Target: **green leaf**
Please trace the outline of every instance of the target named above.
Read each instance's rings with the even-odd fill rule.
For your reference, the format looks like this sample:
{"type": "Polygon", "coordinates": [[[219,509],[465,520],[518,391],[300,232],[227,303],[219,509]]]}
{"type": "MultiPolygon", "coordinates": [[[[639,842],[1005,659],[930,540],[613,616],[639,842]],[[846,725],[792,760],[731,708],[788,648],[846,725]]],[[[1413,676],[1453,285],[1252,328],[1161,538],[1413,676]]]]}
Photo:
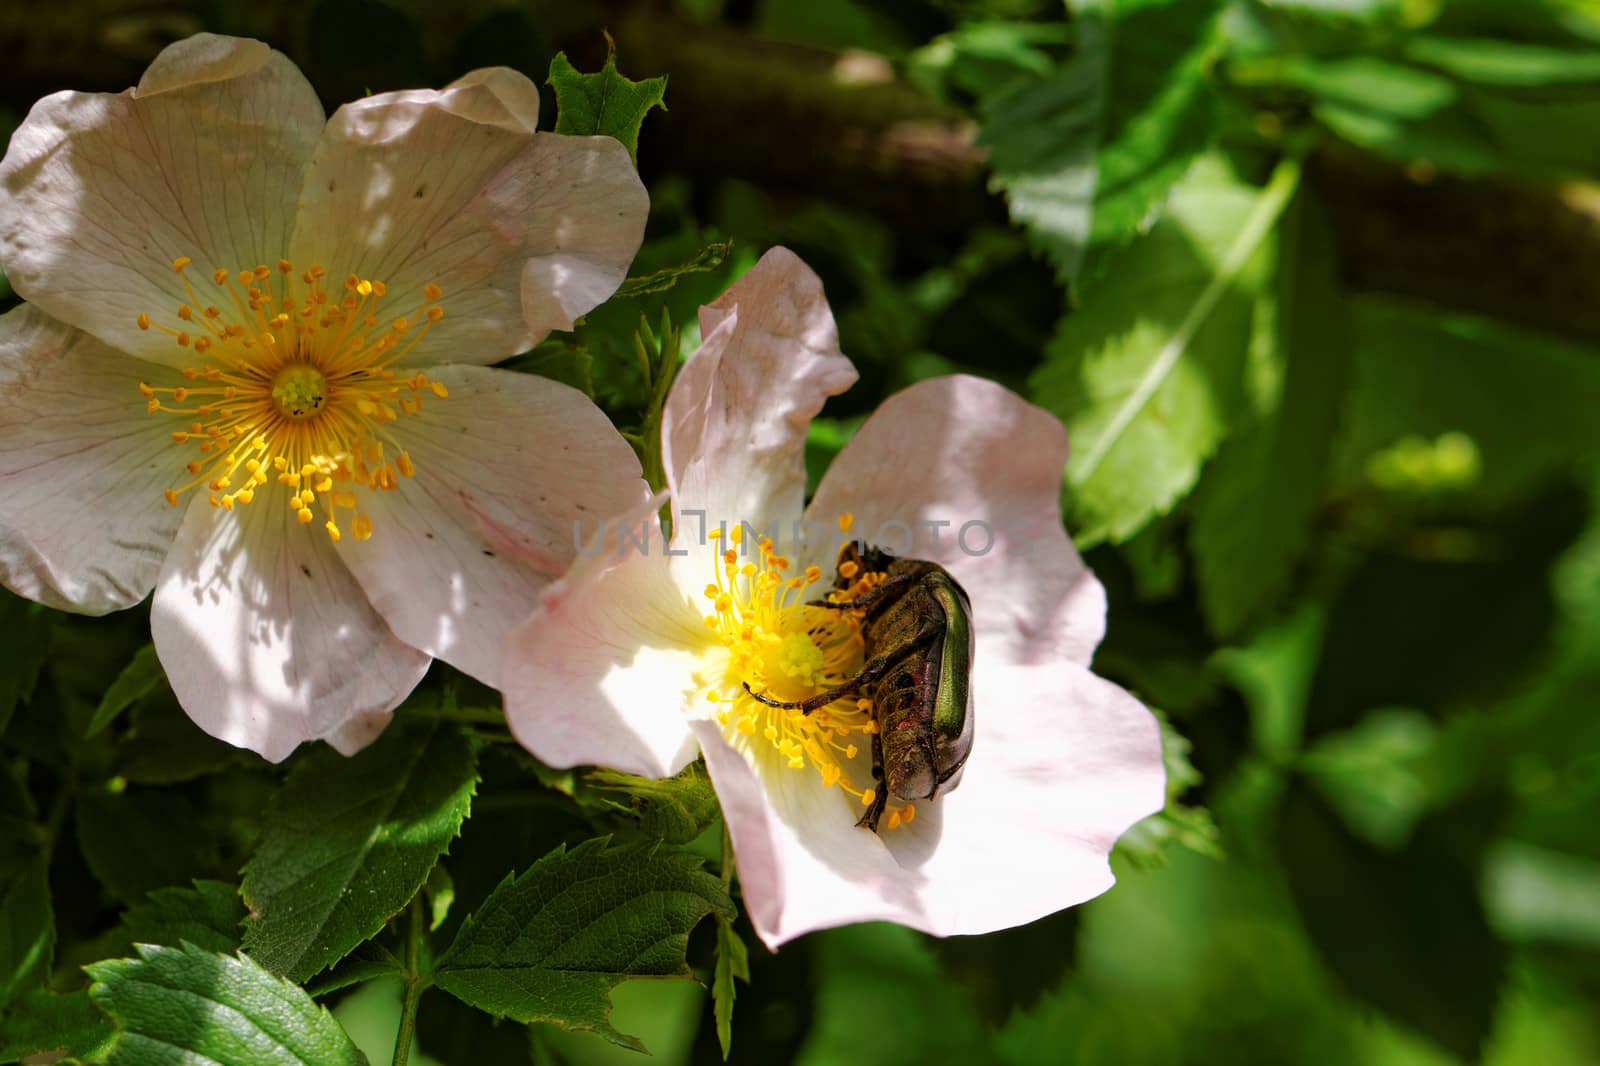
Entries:
{"type": "Polygon", "coordinates": [[[29,865],[5,890],[0,899],[0,1007],[10,1002],[26,989],[41,982],[48,972],[54,953],[56,934],[49,887],[47,864],[42,859],[29,865]]]}
{"type": "Polygon", "coordinates": [[[642,833],[677,844],[686,844],[700,834],[719,817],[720,807],[703,764],[696,761],[672,778],[651,779],[604,769],[595,770],[585,776],[586,783],[594,787],[608,808],[635,822],[642,833]]]}
{"type": "Polygon", "coordinates": [[[931,949],[916,933],[898,926],[875,923],[815,934],[813,945],[817,981],[816,1018],[796,1060],[798,1066],[825,1066],[837,1063],[977,1063],[991,1061],[980,1019],[958,989],[943,979],[931,949]]]}
{"type": "Polygon", "coordinates": [[[1406,44],[1406,58],[1436,67],[1460,79],[1490,85],[1514,87],[1539,87],[1551,85],[1600,82],[1600,55],[1592,50],[1569,49],[1508,40],[1450,38],[1438,36],[1419,36],[1406,44]]]}
{"type": "Polygon", "coordinates": [[[1073,442],[1066,475],[1065,508],[1070,529],[1081,544],[1128,539],[1157,514],[1164,513],[1194,484],[1202,465],[1227,434],[1245,403],[1242,381],[1253,312],[1270,235],[1298,181],[1299,167],[1286,159],[1261,191],[1235,180],[1219,158],[1207,157],[1175,188],[1165,217],[1147,236],[1116,253],[1103,281],[1085,292],[1081,308],[1066,316],[1030,386],[1035,401],[1064,419],[1073,442]]]}
{"type": "Polygon", "coordinates": [[[290,774],[265,814],[266,833],[244,872],[243,895],[252,913],[243,942],[247,951],[269,970],[302,981],[326,968],[379,931],[417,893],[467,817],[478,778],[474,749],[456,729],[439,726],[437,718],[404,714],[370,747],[352,759],[324,747],[307,754],[290,774]]]}
{"type": "Polygon", "coordinates": [[[201,820],[200,812],[183,794],[168,790],[132,789],[117,793],[97,792],[80,798],[75,810],[79,845],[92,872],[110,894],[127,903],[137,903],[154,889],[181,883],[213,871],[217,858],[212,849],[196,841],[196,826],[201,820]]]}
{"type": "Polygon", "coordinates": [[[357,948],[331,968],[306,983],[305,988],[309,995],[320,998],[336,991],[383,977],[404,975],[403,963],[386,947],[375,941],[368,941],[357,948]]]}
{"type": "Polygon", "coordinates": [[[1396,854],[1381,852],[1353,839],[1306,785],[1296,784],[1289,792],[1280,815],[1279,844],[1288,883],[1312,941],[1352,995],[1423,1032],[1463,1059],[1475,1061],[1489,1032],[1506,969],[1506,950],[1488,927],[1479,895],[1477,864],[1471,854],[1463,854],[1444,825],[1419,827],[1410,847],[1396,854]]]}
{"type": "Polygon", "coordinates": [[[0,645],[6,649],[0,661],[0,732],[4,731],[18,705],[30,699],[49,649],[51,628],[50,611],[0,588],[0,645]]]}
{"type": "Polygon", "coordinates": [[[149,694],[166,680],[152,643],[140,648],[131,661],[106,690],[88,725],[85,735],[91,738],[104,730],[125,710],[149,694]]]}
{"type": "Polygon", "coordinates": [[[664,98],[667,82],[666,76],[633,81],[621,75],[616,68],[614,50],[609,50],[604,67],[597,74],[580,74],[561,51],[551,61],[547,83],[554,88],[559,111],[554,131],[562,134],[611,136],[623,143],[636,162],[639,132],[646,114],[655,107],[665,109],[664,98]]]}
{"type": "Polygon", "coordinates": [[[1049,256],[1063,282],[1075,282],[1090,248],[1115,244],[1133,235],[1210,137],[1214,98],[1204,73],[1218,46],[1214,4],[1207,0],[1095,0],[1076,6],[1077,48],[1072,58],[1045,77],[1012,80],[981,102],[982,141],[990,150],[994,185],[1005,193],[1012,218],[1026,227],[1035,246],[1049,256]]]}
{"type": "Polygon", "coordinates": [[[1263,299],[1266,341],[1273,373],[1266,410],[1258,420],[1226,441],[1207,467],[1194,496],[1190,540],[1200,601],[1212,633],[1230,639],[1272,607],[1285,592],[1306,546],[1325,490],[1338,418],[1345,399],[1349,342],[1333,269],[1334,258],[1327,224],[1303,195],[1285,217],[1279,237],[1277,277],[1271,294],[1263,299]]]}
{"type": "Polygon", "coordinates": [[[592,400],[596,396],[593,375],[594,358],[586,348],[550,338],[530,351],[501,364],[505,369],[542,376],[577,389],[592,400]]]}
{"type": "Polygon", "coordinates": [[[640,1041],[616,1031],[609,1022],[611,988],[627,978],[691,976],[683,957],[689,932],[710,912],[732,919],[734,908],[720,879],[703,871],[698,858],[668,846],[613,846],[603,837],[568,850],[560,846],[519,877],[508,876],[461,929],[453,945],[437,960],[433,983],[475,1007],[522,1022],[546,1021],[568,1029],[593,1031],[617,1045],[643,1051],[640,1041]]]}
{"type": "Polygon", "coordinates": [[[108,1060],[111,1066],[163,1066],[178,1062],[204,1062],[227,1066],[258,1066],[263,1063],[295,1063],[307,1066],[364,1066],[368,1062],[331,1015],[294,984],[274,976],[246,957],[212,953],[190,944],[180,948],[139,945],[138,957],[100,962],[84,967],[95,981],[89,996],[117,1023],[120,1036],[108,1060]]]}
{"type": "Polygon", "coordinates": [[[148,943],[175,947],[187,942],[208,951],[230,953],[239,949],[245,909],[235,886],[220,881],[196,880],[190,888],[171,887],[155,890],[144,900],[130,907],[124,915],[118,934],[127,944],[148,943]]]}
{"type": "MultiPolygon", "coordinates": [[[[59,994],[43,988],[33,988],[20,997],[10,1008],[0,1010],[0,1063],[13,1063],[24,1057],[32,1058],[42,1052],[64,1051],[69,1056],[100,1062],[115,1038],[116,1032],[110,1020],[91,1001],[86,987],[69,994],[59,994]]],[[[48,1056],[39,1055],[37,1061],[58,1061],[48,1056]]]]}
{"type": "Polygon", "coordinates": [[[166,785],[180,783],[241,766],[262,765],[251,754],[208,735],[187,716],[167,684],[160,684],[135,704],[128,715],[128,727],[118,742],[113,758],[116,774],[133,784],[166,785]]]}
{"type": "Polygon", "coordinates": [[[1488,513],[1525,498],[1553,475],[1570,469],[1576,456],[1600,452],[1600,420],[1594,419],[1592,397],[1600,394],[1600,363],[1591,352],[1534,332],[1473,316],[1444,313],[1433,307],[1366,298],[1351,303],[1356,359],[1352,399],[1339,452],[1341,478],[1355,492],[1366,482],[1368,461],[1374,453],[1407,436],[1433,437],[1454,432],[1469,435],[1481,457],[1481,478],[1472,487],[1470,500],[1488,513]]]}
{"type": "Polygon", "coordinates": [[[712,990],[716,1030],[724,1061],[729,1057],[732,1044],[732,1021],[736,994],[735,980],[741,980],[748,984],[750,979],[747,947],[734,929],[732,921],[718,916],[717,921],[717,950],[714,980],[712,990]]]}

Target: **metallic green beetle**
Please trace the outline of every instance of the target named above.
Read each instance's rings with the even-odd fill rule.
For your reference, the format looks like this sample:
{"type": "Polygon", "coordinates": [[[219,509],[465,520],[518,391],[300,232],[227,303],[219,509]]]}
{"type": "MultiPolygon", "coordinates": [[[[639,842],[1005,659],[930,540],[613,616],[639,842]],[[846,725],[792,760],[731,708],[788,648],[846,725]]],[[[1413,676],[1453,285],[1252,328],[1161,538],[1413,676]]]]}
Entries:
{"type": "MultiPolygon", "coordinates": [[[[875,799],[857,824],[875,831],[890,794],[906,802],[931,799],[954,788],[972,749],[974,716],[970,680],[974,649],[969,596],[944,568],[929,561],[893,557],[879,550],[850,544],[841,553],[840,566],[853,561],[860,571],[884,573],[884,580],[852,602],[812,601],[813,606],[844,610],[862,610],[865,665],[858,675],[841,685],[803,701],[779,702],[746,688],[756,700],[770,706],[812,712],[870,685],[876,726],[872,748],[875,799]]],[[[841,591],[852,581],[841,573],[834,586],[841,591]]]]}

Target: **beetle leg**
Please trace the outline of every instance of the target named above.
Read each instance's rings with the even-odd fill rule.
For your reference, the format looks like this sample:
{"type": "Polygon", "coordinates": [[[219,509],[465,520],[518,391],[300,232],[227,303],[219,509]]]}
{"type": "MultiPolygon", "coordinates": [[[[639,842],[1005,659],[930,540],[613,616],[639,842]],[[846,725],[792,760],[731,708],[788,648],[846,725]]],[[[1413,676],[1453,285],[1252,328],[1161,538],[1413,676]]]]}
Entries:
{"type": "Polygon", "coordinates": [[[743,682],[743,688],[757,701],[765,705],[782,709],[798,709],[807,715],[831,703],[837,699],[856,691],[869,680],[862,675],[855,678],[834,689],[826,691],[803,701],[779,701],[755,692],[747,682],[743,682]]]}
{"type": "Polygon", "coordinates": [[[746,692],[759,702],[772,707],[783,709],[798,709],[807,715],[845,696],[858,691],[864,686],[873,682],[907,655],[918,650],[931,639],[931,635],[897,650],[894,654],[881,656],[867,663],[859,674],[835,688],[821,693],[802,701],[779,701],[755,692],[746,681],[742,683],[746,692]]]}
{"type": "Polygon", "coordinates": [[[869,609],[892,593],[898,593],[905,586],[917,580],[916,575],[900,574],[874,587],[859,599],[847,602],[832,602],[825,599],[808,601],[806,605],[840,610],[869,609]]]}
{"type": "Polygon", "coordinates": [[[886,806],[888,796],[885,779],[881,735],[875,732],[872,736],[872,770],[874,781],[874,800],[855,825],[859,827],[865,827],[876,833],[880,818],[886,806]]]}

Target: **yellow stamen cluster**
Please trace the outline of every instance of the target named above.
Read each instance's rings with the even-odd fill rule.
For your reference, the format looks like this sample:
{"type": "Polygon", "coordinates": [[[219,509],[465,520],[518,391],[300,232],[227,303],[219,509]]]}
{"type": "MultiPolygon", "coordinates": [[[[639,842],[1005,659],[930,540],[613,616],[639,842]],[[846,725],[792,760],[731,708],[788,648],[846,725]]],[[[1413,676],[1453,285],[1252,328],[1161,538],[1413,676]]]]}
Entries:
{"type": "Polygon", "coordinates": [[[425,286],[425,301],[409,315],[381,319],[378,308],[387,293],[384,282],[347,275],[338,298],[324,283],[328,271],[318,265],[298,274],[286,259],[233,273],[220,268],[210,276],[212,301],[202,299],[186,270],[193,260],[181,256],[172,263],[190,300],[176,309],[181,328],[163,325],[141,312],[137,327],[164,333],[201,358],[180,372],[188,384],[165,387],[139,384],[149,412],[181,416],[188,424],[170,435],[175,445],[193,444],[198,456],[186,461],[187,482],[163,493],[173,507],[184,493],[205,485],[212,506],[228,510],[252,503],[259,488],[274,480],[288,491],[287,505],[302,525],[316,521],[320,508],[326,533],[337,543],[343,536],[339,515],[349,511],[349,532],[360,541],[372,536],[372,519],[360,511],[356,489],[394,490],[400,477],[414,476],[415,464],[387,427],[401,416],[421,414],[424,394],[447,398],[447,388],[420,373],[403,376],[393,369],[443,315],[438,285],[425,286]]]}
{"type": "MultiPolygon", "coordinates": [[[[792,560],[778,554],[770,539],[758,543],[753,561],[744,543],[743,528],[735,526],[723,541],[721,529],[709,531],[716,553],[713,580],[703,591],[712,608],[703,620],[728,649],[727,667],[709,680],[704,697],[717,707],[716,718],[732,745],[756,752],[772,765],[794,770],[814,769],[826,787],[838,787],[869,807],[877,797],[873,787],[857,785],[857,777],[870,780],[871,735],[877,731],[870,698],[846,696],[807,715],[800,710],[772,707],[753,698],[745,688],[785,703],[802,701],[843,684],[861,670],[864,654],[861,611],[814,607],[805,601],[823,598],[823,572],[816,565],[791,576],[792,560]]],[[[844,590],[826,592],[826,598],[838,603],[852,601],[883,579],[882,573],[863,573],[844,590]]],[[[909,806],[889,812],[884,824],[893,829],[912,820],[915,811],[909,806]]]]}

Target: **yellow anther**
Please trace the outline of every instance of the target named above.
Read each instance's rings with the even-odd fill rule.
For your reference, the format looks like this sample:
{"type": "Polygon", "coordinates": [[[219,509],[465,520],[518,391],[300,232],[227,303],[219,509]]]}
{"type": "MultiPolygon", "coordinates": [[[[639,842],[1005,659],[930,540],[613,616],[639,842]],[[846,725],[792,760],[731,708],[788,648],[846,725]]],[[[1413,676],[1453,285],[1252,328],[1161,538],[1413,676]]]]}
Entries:
{"type": "Polygon", "coordinates": [[[902,816],[899,810],[890,812],[887,821],[887,828],[892,829],[899,828],[902,822],[902,816]]]}
{"type": "Polygon", "coordinates": [[[280,258],[276,263],[279,272],[286,275],[292,272],[293,268],[291,263],[286,259],[280,258]]]}
{"type": "Polygon", "coordinates": [[[853,526],[854,520],[853,512],[845,512],[840,515],[838,519],[838,527],[841,533],[848,533],[853,526]]]}
{"type": "Polygon", "coordinates": [[[436,301],[440,299],[442,295],[442,291],[438,285],[434,283],[427,283],[424,288],[424,293],[427,300],[436,301]]]}
{"type": "Polygon", "coordinates": [[[216,285],[223,285],[229,280],[229,273],[226,268],[219,268],[213,272],[213,280],[216,285]]]}
{"type": "Polygon", "coordinates": [[[178,493],[171,489],[166,489],[163,494],[166,501],[170,506],[177,507],[179,502],[178,493]]]}
{"type": "Polygon", "coordinates": [[[411,458],[407,452],[401,451],[397,457],[396,462],[400,474],[408,478],[413,477],[415,473],[415,467],[411,458]]]}
{"type": "Polygon", "coordinates": [[[860,571],[859,565],[852,560],[845,560],[839,564],[838,569],[839,575],[847,580],[854,579],[860,571]]]}
{"type": "Polygon", "coordinates": [[[439,398],[448,398],[449,394],[447,387],[441,382],[435,381],[430,384],[431,391],[439,398]]]}
{"type": "Polygon", "coordinates": [[[178,256],[173,261],[173,267],[175,271],[181,273],[193,260],[187,256],[178,256]]]}
{"type": "Polygon", "coordinates": [[[137,317],[136,321],[139,329],[147,332],[151,327],[151,321],[147,313],[141,312],[137,317]]]}
{"type": "Polygon", "coordinates": [[[729,536],[730,541],[736,545],[741,545],[743,540],[743,525],[735,525],[730,529],[729,536]]]}
{"type": "Polygon", "coordinates": [[[364,515],[356,515],[352,523],[352,532],[357,540],[364,541],[372,537],[372,524],[370,518],[364,515]]]}
{"type": "Polygon", "coordinates": [[[189,305],[185,304],[180,306],[178,313],[179,318],[187,321],[193,319],[193,310],[189,305]]]}
{"type": "Polygon", "coordinates": [[[871,788],[866,788],[861,795],[861,801],[864,806],[871,806],[876,798],[876,794],[875,790],[871,788]]]}
{"type": "Polygon", "coordinates": [[[325,523],[325,527],[332,541],[336,543],[341,540],[341,533],[337,525],[334,521],[330,520],[325,523]]]}
{"type": "Polygon", "coordinates": [[[303,507],[297,511],[297,517],[300,524],[310,524],[314,519],[314,514],[309,508],[303,507]]]}
{"type": "Polygon", "coordinates": [[[250,487],[246,487],[239,490],[235,495],[239,503],[247,505],[253,501],[254,491],[250,487]]]}
{"type": "Polygon", "coordinates": [[[434,306],[427,309],[426,316],[430,323],[437,323],[445,316],[442,308],[438,306],[434,306]]]}
{"type": "Polygon", "coordinates": [[[253,269],[252,273],[255,280],[264,280],[270,276],[270,269],[265,263],[257,266],[253,269]]]}
{"type": "Polygon", "coordinates": [[[374,288],[372,283],[368,280],[363,279],[356,284],[355,289],[363,297],[372,295],[374,288]]]}
{"type": "Polygon", "coordinates": [[[171,440],[176,444],[188,443],[191,435],[183,431],[176,431],[171,434],[171,440]]]}
{"type": "Polygon", "coordinates": [[[909,824],[914,820],[916,809],[914,805],[908,804],[899,812],[902,824],[909,824]]]}
{"type": "Polygon", "coordinates": [[[139,382],[138,387],[141,394],[147,398],[154,396],[154,389],[144,382],[139,382]]]}

